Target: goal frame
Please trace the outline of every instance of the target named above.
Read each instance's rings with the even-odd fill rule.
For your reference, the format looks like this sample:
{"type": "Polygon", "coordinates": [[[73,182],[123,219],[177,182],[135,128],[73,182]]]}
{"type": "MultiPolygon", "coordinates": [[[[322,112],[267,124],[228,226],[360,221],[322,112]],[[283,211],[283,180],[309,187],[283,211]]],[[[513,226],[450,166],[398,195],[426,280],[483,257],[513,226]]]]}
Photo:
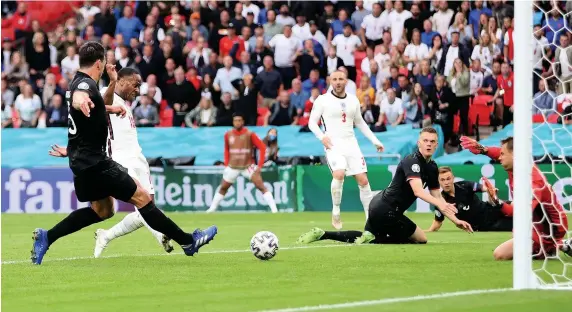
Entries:
{"type": "Polygon", "coordinates": [[[532,31],[533,1],[525,0],[514,6],[514,39],[515,45],[514,64],[514,81],[515,87],[514,102],[521,105],[514,105],[514,113],[513,117],[514,127],[514,159],[513,168],[514,180],[513,201],[514,205],[513,226],[514,239],[513,252],[513,289],[531,289],[540,287],[532,267],[532,195],[532,184],[531,179],[533,162],[532,153],[532,118],[533,96],[528,92],[533,82],[533,64],[532,53],[525,53],[530,50],[530,45],[532,38],[532,31]]]}

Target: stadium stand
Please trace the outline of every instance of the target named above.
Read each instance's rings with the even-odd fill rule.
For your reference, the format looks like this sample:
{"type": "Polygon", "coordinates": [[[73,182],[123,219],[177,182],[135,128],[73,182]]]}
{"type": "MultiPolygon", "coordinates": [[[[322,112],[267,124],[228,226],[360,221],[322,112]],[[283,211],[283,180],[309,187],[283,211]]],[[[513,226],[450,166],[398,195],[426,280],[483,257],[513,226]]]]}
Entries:
{"type": "MultiPolygon", "coordinates": [[[[351,80],[347,90],[360,98],[364,119],[375,132],[395,132],[399,123],[417,127],[430,124],[440,125],[451,151],[456,151],[458,135],[479,135],[479,130],[489,128],[495,131],[512,123],[513,92],[512,61],[514,50],[512,36],[513,7],[510,1],[476,2],[439,1],[415,3],[398,1],[330,2],[243,1],[239,2],[193,1],[180,2],[110,1],[19,1],[2,3],[2,128],[32,128],[65,127],[67,123],[67,106],[61,101],[69,80],[78,69],[77,48],[85,41],[98,40],[108,49],[108,62],[116,64],[117,68],[132,67],[139,70],[145,82],[141,89],[142,95],[131,104],[140,127],[191,127],[190,135],[217,134],[216,126],[229,126],[229,115],[236,111],[245,113],[249,126],[305,126],[314,98],[328,89],[328,74],[342,66],[347,69],[351,80]],[[387,99],[388,88],[396,90],[396,100],[387,99]],[[264,56],[270,56],[273,61],[265,66],[264,56]]],[[[535,100],[534,122],[569,123],[556,113],[572,113],[569,77],[570,69],[550,65],[566,55],[572,65],[572,53],[561,53],[569,45],[571,34],[565,30],[569,18],[556,14],[536,14],[534,22],[537,26],[533,46],[536,75],[531,94],[535,100]]],[[[537,5],[545,12],[566,12],[566,2],[543,1],[537,5]]],[[[108,83],[104,73],[100,83],[103,88],[108,83]]],[[[297,127],[280,133],[296,132],[297,127]]],[[[214,156],[203,157],[210,161],[214,156]]]]}

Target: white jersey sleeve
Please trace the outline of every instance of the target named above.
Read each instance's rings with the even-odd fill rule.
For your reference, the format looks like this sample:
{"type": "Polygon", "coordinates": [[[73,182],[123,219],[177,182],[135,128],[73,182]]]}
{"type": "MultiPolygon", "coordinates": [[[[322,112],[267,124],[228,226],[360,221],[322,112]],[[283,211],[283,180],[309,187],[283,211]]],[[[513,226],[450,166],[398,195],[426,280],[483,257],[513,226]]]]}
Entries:
{"type": "Polygon", "coordinates": [[[366,122],[365,122],[361,113],[361,109],[360,106],[357,106],[356,112],[354,116],[354,123],[355,125],[370,142],[376,146],[383,146],[383,145],[371,130],[368,126],[366,122]]]}
{"type": "MultiPolygon", "coordinates": [[[[126,114],[123,118],[113,114],[108,114],[109,119],[108,150],[109,156],[115,159],[139,158],[142,154],[142,150],[138,142],[138,136],[134,118],[131,109],[126,104],[124,100],[118,95],[114,94],[113,106],[122,106],[126,109],[126,114]]],[[[102,88],[101,93],[103,95],[107,88],[102,88]]]]}
{"type": "Polygon", "coordinates": [[[321,141],[324,136],[324,134],[320,128],[321,127],[317,124],[319,123],[323,113],[322,95],[321,95],[316,98],[316,99],[313,104],[313,106],[310,115],[308,125],[309,128],[320,141],[321,141]]]}

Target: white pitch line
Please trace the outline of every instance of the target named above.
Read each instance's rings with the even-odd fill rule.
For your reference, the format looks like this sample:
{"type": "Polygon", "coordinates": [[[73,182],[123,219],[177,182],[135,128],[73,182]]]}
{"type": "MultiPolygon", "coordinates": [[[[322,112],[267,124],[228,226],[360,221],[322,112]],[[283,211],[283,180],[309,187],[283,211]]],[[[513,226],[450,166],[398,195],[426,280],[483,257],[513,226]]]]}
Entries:
{"type": "MultiPolygon", "coordinates": [[[[329,248],[350,247],[377,246],[374,244],[359,245],[351,244],[343,244],[322,245],[298,246],[283,247],[278,250],[289,250],[308,249],[329,248]]],[[[165,253],[154,253],[132,254],[119,254],[102,256],[97,259],[103,259],[127,257],[139,257],[162,256],[180,255],[184,253],[180,252],[173,252],[169,254],[165,253]]],[[[68,261],[80,260],[95,259],[91,256],[80,256],[76,257],[52,258],[46,258],[43,262],[68,261]]],[[[200,252],[200,254],[214,254],[235,253],[252,252],[248,249],[240,249],[236,250],[219,250],[200,252]]],[[[483,241],[470,241],[466,242],[446,241],[430,241],[430,243],[437,244],[483,244],[483,241]]],[[[27,259],[28,260],[8,260],[0,262],[3,265],[9,265],[16,264],[31,263],[31,260],[27,259]]]]}
{"type": "Polygon", "coordinates": [[[405,302],[409,302],[444,298],[473,295],[514,291],[512,288],[502,288],[500,289],[488,289],[474,290],[454,292],[433,294],[434,295],[421,295],[409,297],[404,297],[381,299],[377,300],[359,301],[336,304],[329,304],[291,308],[269,310],[259,311],[262,312],[294,312],[313,311],[361,307],[405,302]]]}

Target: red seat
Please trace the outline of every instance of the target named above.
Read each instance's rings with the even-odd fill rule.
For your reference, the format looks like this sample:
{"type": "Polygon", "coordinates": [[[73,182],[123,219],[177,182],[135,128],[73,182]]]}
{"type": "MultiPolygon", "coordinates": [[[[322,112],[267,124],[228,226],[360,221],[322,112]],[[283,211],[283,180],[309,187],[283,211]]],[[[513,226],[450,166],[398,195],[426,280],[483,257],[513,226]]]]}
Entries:
{"type": "Polygon", "coordinates": [[[550,115],[549,115],[547,119],[548,123],[557,124],[558,122],[559,116],[560,118],[559,114],[552,114],[550,115]]]}
{"type": "Polygon", "coordinates": [[[164,109],[160,114],[160,122],[158,126],[159,127],[172,127],[173,125],[173,110],[171,109],[164,109]]]}
{"type": "Polygon", "coordinates": [[[265,118],[270,112],[270,111],[268,108],[264,107],[258,107],[257,110],[258,118],[257,116],[257,121],[256,125],[259,126],[264,126],[265,118]]]}
{"type": "Polygon", "coordinates": [[[454,133],[458,133],[460,128],[460,117],[458,113],[454,115],[454,119],[453,130],[454,133]]]}
{"type": "Polygon", "coordinates": [[[542,114],[535,114],[532,119],[533,121],[533,123],[544,123],[545,121],[544,115],[542,114]]]}
{"type": "Polygon", "coordinates": [[[166,100],[162,100],[160,104],[159,112],[161,112],[165,110],[168,106],[168,104],[166,100]]]}

